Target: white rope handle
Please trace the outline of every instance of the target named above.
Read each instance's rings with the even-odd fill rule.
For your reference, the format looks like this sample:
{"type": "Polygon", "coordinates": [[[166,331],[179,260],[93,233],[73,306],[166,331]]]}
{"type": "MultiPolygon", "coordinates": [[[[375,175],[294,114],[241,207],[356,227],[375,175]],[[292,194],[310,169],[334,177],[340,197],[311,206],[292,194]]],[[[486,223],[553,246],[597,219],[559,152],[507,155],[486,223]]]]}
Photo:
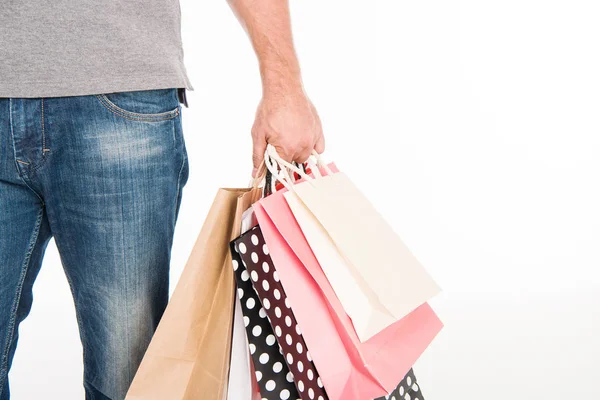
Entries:
{"type": "Polygon", "coordinates": [[[269,144],[267,147],[265,158],[268,155],[269,158],[274,161],[280,166],[283,171],[284,167],[299,174],[303,178],[308,181],[314,179],[309,176],[300,168],[286,161],[280,157],[275,148],[275,147],[269,144]]]}
{"type": "Polygon", "coordinates": [[[324,169],[326,171],[327,175],[332,175],[333,173],[332,171],[319,153],[315,150],[313,150],[312,155],[315,157],[317,166],[324,169]]]}

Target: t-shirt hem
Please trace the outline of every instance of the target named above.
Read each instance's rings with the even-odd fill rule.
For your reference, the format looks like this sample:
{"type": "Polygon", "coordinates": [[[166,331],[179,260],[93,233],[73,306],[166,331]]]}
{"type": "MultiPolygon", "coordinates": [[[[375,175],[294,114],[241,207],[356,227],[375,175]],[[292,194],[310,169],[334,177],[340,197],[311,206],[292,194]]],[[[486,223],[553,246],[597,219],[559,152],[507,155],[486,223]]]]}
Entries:
{"type": "Polygon", "coordinates": [[[82,81],[71,80],[67,82],[63,81],[58,82],[44,81],[27,81],[21,80],[14,82],[5,82],[0,79],[0,98],[38,98],[79,96],[132,91],[178,88],[184,88],[193,92],[194,88],[187,76],[144,75],[141,77],[117,77],[93,79],[86,79],[82,81]]]}

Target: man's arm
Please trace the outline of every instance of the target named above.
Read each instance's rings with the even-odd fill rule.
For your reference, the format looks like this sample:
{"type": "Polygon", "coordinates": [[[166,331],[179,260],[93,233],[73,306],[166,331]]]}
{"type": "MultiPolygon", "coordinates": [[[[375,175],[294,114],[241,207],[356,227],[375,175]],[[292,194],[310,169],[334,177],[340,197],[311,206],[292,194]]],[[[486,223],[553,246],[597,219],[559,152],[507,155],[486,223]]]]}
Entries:
{"type": "Polygon", "coordinates": [[[257,110],[255,123],[252,127],[254,175],[263,158],[267,143],[272,144],[283,158],[289,161],[305,162],[315,148],[320,154],[324,149],[324,141],[320,119],[315,108],[304,91],[299,64],[293,44],[288,0],[228,0],[229,4],[248,34],[258,58],[262,81],[263,95],[257,110]]]}

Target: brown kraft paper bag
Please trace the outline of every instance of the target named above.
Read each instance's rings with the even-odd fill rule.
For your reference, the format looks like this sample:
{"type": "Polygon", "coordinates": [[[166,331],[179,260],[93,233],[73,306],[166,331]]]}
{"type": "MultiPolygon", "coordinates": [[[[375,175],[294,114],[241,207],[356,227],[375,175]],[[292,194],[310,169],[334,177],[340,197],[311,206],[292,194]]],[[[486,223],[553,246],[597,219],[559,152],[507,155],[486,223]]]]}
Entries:
{"type": "Polygon", "coordinates": [[[242,213],[261,197],[261,189],[220,189],[217,194],[168,305],[127,394],[126,400],[219,400],[226,399],[231,347],[235,282],[229,246],[230,241],[240,236],[242,213]]]}

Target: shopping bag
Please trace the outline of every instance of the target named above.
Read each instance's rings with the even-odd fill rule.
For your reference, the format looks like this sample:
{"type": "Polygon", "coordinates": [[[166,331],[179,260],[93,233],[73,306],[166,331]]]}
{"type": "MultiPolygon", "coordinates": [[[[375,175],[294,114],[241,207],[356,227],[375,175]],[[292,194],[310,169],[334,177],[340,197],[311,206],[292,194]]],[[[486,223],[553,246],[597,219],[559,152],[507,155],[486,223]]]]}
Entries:
{"type": "Polygon", "coordinates": [[[231,350],[231,358],[229,372],[227,400],[252,400],[255,398],[254,393],[254,373],[249,354],[249,344],[244,323],[240,300],[236,296],[235,302],[232,343],[231,350]]]}
{"type": "Polygon", "coordinates": [[[232,264],[236,279],[238,296],[241,301],[244,323],[246,328],[250,352],[262,400],[298,399],[293,377],[286,365],[284,357],[277,342],[272,328],[267,317],[266,311],[263,307],[255,291],[249,274],[240,257],[244,250],[243,243],[240,249],[234,240],[231,245],[232,264]]]}
{"type": "Polygon", "coordinates": [[[239,236],[241,215],[252,204],[261,197],[261,189],[250,189],[220,189],[207,216],[201,231],[155,334],[147,350],[126,397],[127,400],[168,400],[226,399],[227,383],[231,349],[234,289],[234,281],[228,242],[239,236]]]}
{"type": "MultiPolygon", "coordinates": [[[[285,198],[303,233],[324,270],[335,292],[354,322],[354,326],[361,340],[366,340],[393,322],[402,318],[440,292],[439,287],[389,225],[344,173],[340,172],[320,176],[310,177],[293,165],[286,162],[278,156],[273,146],[268,146],[267,155],[284,171],[288,168],[293,169],[305,178],[301,183],[287,181],[285,198]]],[[[313,168],[317,173],[320,168],[313,168]]]]}
{"type": "Polygon", "coordinates": [[[424,400],[424,397],[420,387],[418,384],[413,370],[411,369],[406,375],[403,379],[393,391],[389,394],[376,399],[377,400],[424,400]]]}
{"type": "MultiPolygon", "coordinates": [[[[322,382],[315,367],[310,354],[277,273],[273,265],[269,250],[264,240],[260,227],[257,226],[234,241],[238,248],[243,244],[243,252],[239,253],[240,258],[249,273],[250,279],[263,306],[271,325],[275,332],[275,337],[284,353],[286,362],[293,376],[301,398],[323,400],[328,398],[324,390],[322,382]]],[[[413,370],[411,369],[393,391],[388,395],[376,400],[403,400],[407,398],[414,400],[423,400],[423,396],[419,390],[413,370]]]]}
{"type": "Polygon", "coordinates": [[[253,286],[257,296],[263,306],[261,310],[265,312],[271,327],[270,334],[274,331],[275,336],[270,336],[272,340],[277,340],[284,355],[277,362],[284,362],[291,372],[299,397],[303,400],[310,400],[314,399],[323,400],[328,399],[317,371],[307,348],[296,320],[272,262],[269,251],[259,227],[255,227],[233,242],[238,250],[239,256],[247,274],[248,282],[253,286]]]}
{"type": "Polygon", "coordinates": [[[395,322],[365,342],[360,341],[349,318],[314,255],[283,196],[283,190],[261,200],[253,206],[277,273],[302,332],[305,341],[330,399],[360,400],[378,397],[391,392],[442,328],[442,323],[428,304],[423,304],[403,318],[395,322]]]}

